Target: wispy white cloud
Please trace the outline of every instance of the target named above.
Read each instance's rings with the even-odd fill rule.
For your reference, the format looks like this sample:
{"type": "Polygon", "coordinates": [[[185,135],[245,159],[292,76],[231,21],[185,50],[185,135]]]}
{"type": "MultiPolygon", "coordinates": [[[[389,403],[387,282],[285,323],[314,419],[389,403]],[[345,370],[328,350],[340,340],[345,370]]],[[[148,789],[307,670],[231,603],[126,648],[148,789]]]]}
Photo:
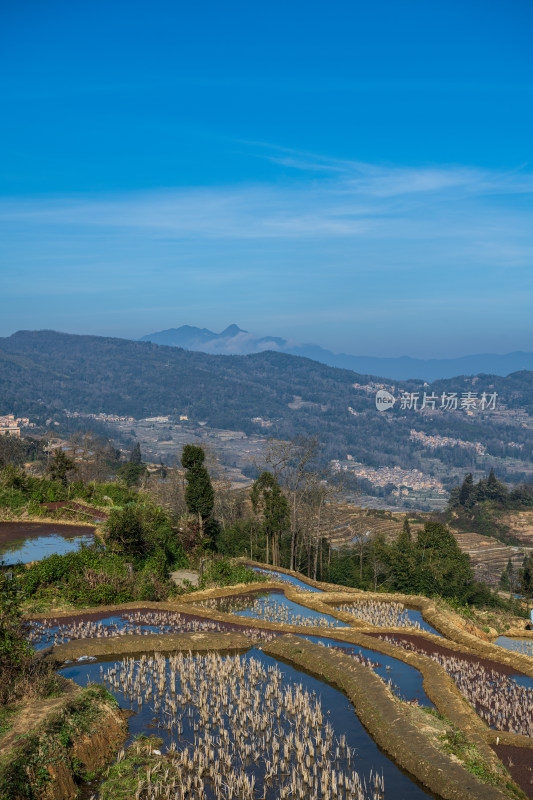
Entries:
{"type": "Polygon", "coordinates": [[[0,203],[0,222],[8,225],[35,226],[37,230],[77,229],[106,237],[121,229],[133,231],[136,236],[179,239],[221,239],[382,238],[410,237],[419,240],[441,234],[461,237],[470,236],[488,219],[508,220],[510,226],[525,233],[526,211],[514,206],[513,200],[533,193],[533,174],[522,169],[513,173],[484,170],[464,166],[403,168],[315,158],[308,154],[279,156],[290,161],[297,173],[294,179],[281,185],[216,186],[208,188],[180,188],[166,191],[79,197],[3,199],[0,203]],[[318,169],[325,176],[318,179],[301,174],[318,169]]]}
{"type": "MultiPolygon", "coordinates": [[[[260,320],[263,332],[322,342],[322,337],[300,331],[315,328],[351,330],[354,337],[372,334],[377,342],[388,326],[407,326],[416,333],[423,318],[427,329],[454,325],[454,336],[484,326],[489,313],[504,326],[530,328],[530,308],[533,301],[533,230],[531,224],[532,172],[525,166],[510,172],[458,165],[417,167],[387,166],[331,159],[264,146],[259,156],[286,161],[285,178],[270,183],[79,196],[0,199],[0,247],[6,268],[0,293],[1,317],[8,331],[21,326],[19,309],[25,308],[30,319],[23,326],[70,325],[69,309],[84,305],[78,321],[85,331],[92,314],[111,330],[116,314],[125,321],[124,308],[145,319],[139,334],[189,321],[215,328],[214,319],[234,320],[256,332],[260,320]],[[287,177],[288,164],[295,170],[292,178],[287,177]],[[42,316],[52,321],[36,323],[42,316]]],[[[235,352],[246,352],[246,335],[235,341],[235,352]]]]}

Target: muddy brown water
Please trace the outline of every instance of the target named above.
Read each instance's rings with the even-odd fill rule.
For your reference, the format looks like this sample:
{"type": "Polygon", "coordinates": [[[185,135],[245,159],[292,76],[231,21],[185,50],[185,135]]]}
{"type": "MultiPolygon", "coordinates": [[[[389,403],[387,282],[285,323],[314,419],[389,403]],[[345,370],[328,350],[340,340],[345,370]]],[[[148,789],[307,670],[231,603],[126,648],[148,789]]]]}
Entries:
{"type": "Polygon", "coordinates": [[[491,747],[508,770],[515,781],[529,798],[533,798],[533,750],[528,748],[517,747],[499,744],[491,747]]]}

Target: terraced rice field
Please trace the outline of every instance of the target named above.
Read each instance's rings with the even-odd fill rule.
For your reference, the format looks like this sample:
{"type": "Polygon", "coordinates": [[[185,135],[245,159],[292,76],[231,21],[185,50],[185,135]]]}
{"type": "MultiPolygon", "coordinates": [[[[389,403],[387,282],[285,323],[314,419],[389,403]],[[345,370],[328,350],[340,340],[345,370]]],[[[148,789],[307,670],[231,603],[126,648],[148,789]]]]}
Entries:
{"type": "Polygon", "coordinates": [[[496,639],[495,644],[515,652],[532,657],[533,659],[533,638],[523,639],[510,638],[505,636],[501,636],[496,639]]]}
{"type": "Polygon", "coordinates": [[[452,678],[463,695],[476,710],[479,715],[491,728],[533,738],[533,679],[523,675],[517,676],[506,674],[506,670],[495,663],[491,664],[473,656],[465,657],[444,648],[432,648],[405,638],[400,643],[398,637],[388,634],[380,634],[380,638],[392,644],[400,645],[403,649],[423,654],[442,666],[452,678]]]}
{"type": "Polygon", "coordinates": [[[341,693],[317,680],[254,649],[244,656],[222,657],[215,654],[200,656],[177,654],[168,658],[155,654],[100,664],[86,664],[64,669],[63,674],[82,684],[92,680],[103,681],[122,706],[129,706],[136,712],[130,721],[131,734],[147,730],[163,738],[161,769],[153,768],[148,781],[141,776],[135,789],[142,798],[166,798],[169,789],[173,798],[196,800],[202,798],[241,800],[295,798],[353,800],[416,800],[430,796],[382,754],[354,715],[352,706],[341,693]]]}
{"type": "MultiPolygon", "coordinates": [[[[402,652],[417,653],[447,672],[471,707],[494,730],[533,738],[533,679],[513,669],[467,652],[450,649],[441,635],[439,641],[425,634],[438,632],[424,620],[420,612],[396,602],[359,599],[336,607],[363,624],[365,646],[370,636],[396,646],[398,658],[342,639],[360,629],[306,605],[316,603],[318,594],[297,577],[264,569],[309,595],[298,604],[288,599],[282,589],[200,598],[187,609],[130,608],[112,613],[106,611],[34,620],[29,625],[29,639],[38,649],[75,640],[125,638],[136,635],[245,633],[246,655],[145,652],[134,657],[78,657],[77,663],[65,662],[61,673],[81,684],[103,681],[120,703],[136,712],[129,721],[130,743],[137,733],[155,734],[164,741],[147,777],[145,771],[137,777],[131,795],[139,800],[219,800],[276,800],[280,798],[303,798],[310,800],[398,800],[430,796],[387,758],[364,729],[347,698],[327,684],[267,655],[261,647],[284,654],[281,638],[268,645],[280,633],[260,627],[264,621],[299,627],[299,637],[350,657],[359,669],[378,676],[396,697],[413,706],[433,707],[424,689],[422,672],[402,660],[402,652]],[[324,628],[320,636],[302,633],[301,628],[324,628]],[[239,619],[216,619],[219,611],[239,619]]],[[[520,775],[527,778],[529,767],[520,762],[520,775]]]]}
{"type": "Polygon", "coordinates": [[[302,590],[314,593],[322,593],[323,590],[312,586],[309,584],[291,575],[273,570],[262,569],[257,567],[252,567],[253,570],[258,573],[266,576],[271,580],[275,580],[302,590]]]}
{"type": "Polygon", "coordinates": [[[419,671],[399,660],[372,650],[339,640],[302,634],[302,637],[314,643],[329,647],[349,655],[358,662],[367,666],[383,679],[396,696],[405,701],[427,707],[434,707],[423,689],[423,677],[419,671]]]}
{"type": "Polygon", "coordinates": [[[235,626],[230,623],[210,620],[193,614],[165,611],[155,611],[142,609],[129,611],[116,615],[96,614],[65,619],[53,618],[32,621],[29,625],[28,641],[38,650],[79,639],[110,638],[119,636],[182,633],[234,632],[238,631],[256,641],[266,641],[272,639],[273,633],[255,627],[235,626]]]}
{"type": "Polygon", "coordinates": [[[54,554],[64,554],[78,550],[82,544],[90,544],[94,538],[94,528],[90,526],[60,524],[62,523],[6,522],[0,522],[0,557],[6,564],[27,563],[39,560],[54,554]]]}
{"type": "Polygon", "coordinates": [[[441,635],[425,621],[420,611],[407,608],[402,603],[392,602],[367,601],[362,600],[338,606],[337,610],[353,615],[355,619],[376,627],[393,627],[410,628],[416,630],[424,630],[437,636],[441,635]]]}
{"type": "Polygon", "coordinates": [[[202,606],[238,616],[250,617],[264,621],[309,627],[345,627],[346,623],[340,621],[330,615],[313,610],[288,599],[280,590],[267,592],[205,600],[201,602],[202,606]]]}
{"type": "Polygon", "coordinates": [[[502,572],[510,559],[515,569],[520,569],[524,556],[524,549],[507,545],[496,539],[475,533],[465,533],[452,531],[462,551],[469,554],[476,579],[493,585],[497,584],[502,572]]]}

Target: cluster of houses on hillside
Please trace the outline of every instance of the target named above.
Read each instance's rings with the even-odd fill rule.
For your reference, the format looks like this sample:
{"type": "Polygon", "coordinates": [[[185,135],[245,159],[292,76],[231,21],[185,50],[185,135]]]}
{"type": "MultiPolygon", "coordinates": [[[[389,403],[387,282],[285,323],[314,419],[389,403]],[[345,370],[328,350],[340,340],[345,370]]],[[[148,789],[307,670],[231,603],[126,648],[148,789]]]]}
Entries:
{"type": "Polygon", "coordinates": [[[374,468],[349,460],[352,462],[347,464],[337,460],[331,461],[331,469],[335,473],[342,471],[348,472],[358,478],[366,480],[376,487],[385,487],[392,484],[397,488],[398,492],[405,494],[410,490],[417,491],[429,491],[441,494],[447,493],[439,480],[416,469],[406,470],[396,467],[388,467],[374,468]]]}
{"type": "Polygon", "coordinates": [[[35,427],[34,423],[30,422],[29,418],[15,417],[14,413],[6,415],[0,416],[0,435],[9,435],[20,439],[21,433],[21,429],[25,427],[35,427]]]}
{"type": "Polygon", "coordinates": [[[458,446],[467,449],[474,449],[479,455],[486,455],[486,447],[479,442],[469,442],[451,437],[436,435],[428,435],[422,432],[411,429],[409,438],[414,441],[418,442],[428,449],[435,449],[441,447],[451,447],[458,446]]]}
{"type": "Polygon", "coordinates": [[[82,417],[89,418],[104,422],[111,422],[115,423],[122,422],[128,422],[132,423],[136,420],[130,416],[120,416],[112,414],[98,413],[100,414],[77,412],[79,411],[70,411],[65,408],[65,413],[67,417],[74,418],[82,417]]]}

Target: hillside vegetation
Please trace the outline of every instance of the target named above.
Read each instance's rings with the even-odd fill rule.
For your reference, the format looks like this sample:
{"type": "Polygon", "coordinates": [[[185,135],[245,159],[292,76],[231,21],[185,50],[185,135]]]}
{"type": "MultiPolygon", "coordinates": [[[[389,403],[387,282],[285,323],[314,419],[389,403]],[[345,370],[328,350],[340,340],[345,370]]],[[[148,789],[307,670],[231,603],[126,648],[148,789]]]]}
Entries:
{"type": "MultiPolygon", "coordinates": [[[[23,332],[0,340],[0,380],[2,395],[0,412],[15,412],[46,421],[50,417],[60,420],[65,409],[94,413],[103,412],[138,417],[187,414],[193,422],[202,421],[213,427],[240,430],[248,434],[260,431],[251,418],[262,417],[272,422],[267,434],[286,440],[314,433],[324,445],[323,459],[352,456],[356,460],[372,466],[394,465],[426,471],[443,465],[442,472],[463,474],[469,468],[490,469],[490,458],[497,458],[498,475],[503,479],[524,480],[524,466],[533,458],[533,431],[522,427],[510,427],[498,419],[469,417],[462,413],[427,416],[414,411],[394,409],[394,415],[377,413],[373,395],[354,389],[353,384],[369,383],[371,377],[321,364],[306,358],[270,352],[244,356],[219,356],[134,341],[90,336],[77,336],[49,331],[23,332]],[[431,435],[437,433],[471,442],[483,441],[488,455],[477,454],[473,448],[449,447],[429,451],[409,439],[412,427],[431,435]],[[522,449],[509,449],[511,437],[522,449]],[[293,404],[295,395],[303,401],[293,404]]],[[[533,414],[533,372],[518,372],[504,379],[493,376],[480,376],[475,383],[476,392],[496,392],[509,409],[521,409],[533,414]]],[[[407,391],[461,392],[473,390],[473,378],[459,378],[426,386],[414,380],[395,387],[407,391]]]]}

